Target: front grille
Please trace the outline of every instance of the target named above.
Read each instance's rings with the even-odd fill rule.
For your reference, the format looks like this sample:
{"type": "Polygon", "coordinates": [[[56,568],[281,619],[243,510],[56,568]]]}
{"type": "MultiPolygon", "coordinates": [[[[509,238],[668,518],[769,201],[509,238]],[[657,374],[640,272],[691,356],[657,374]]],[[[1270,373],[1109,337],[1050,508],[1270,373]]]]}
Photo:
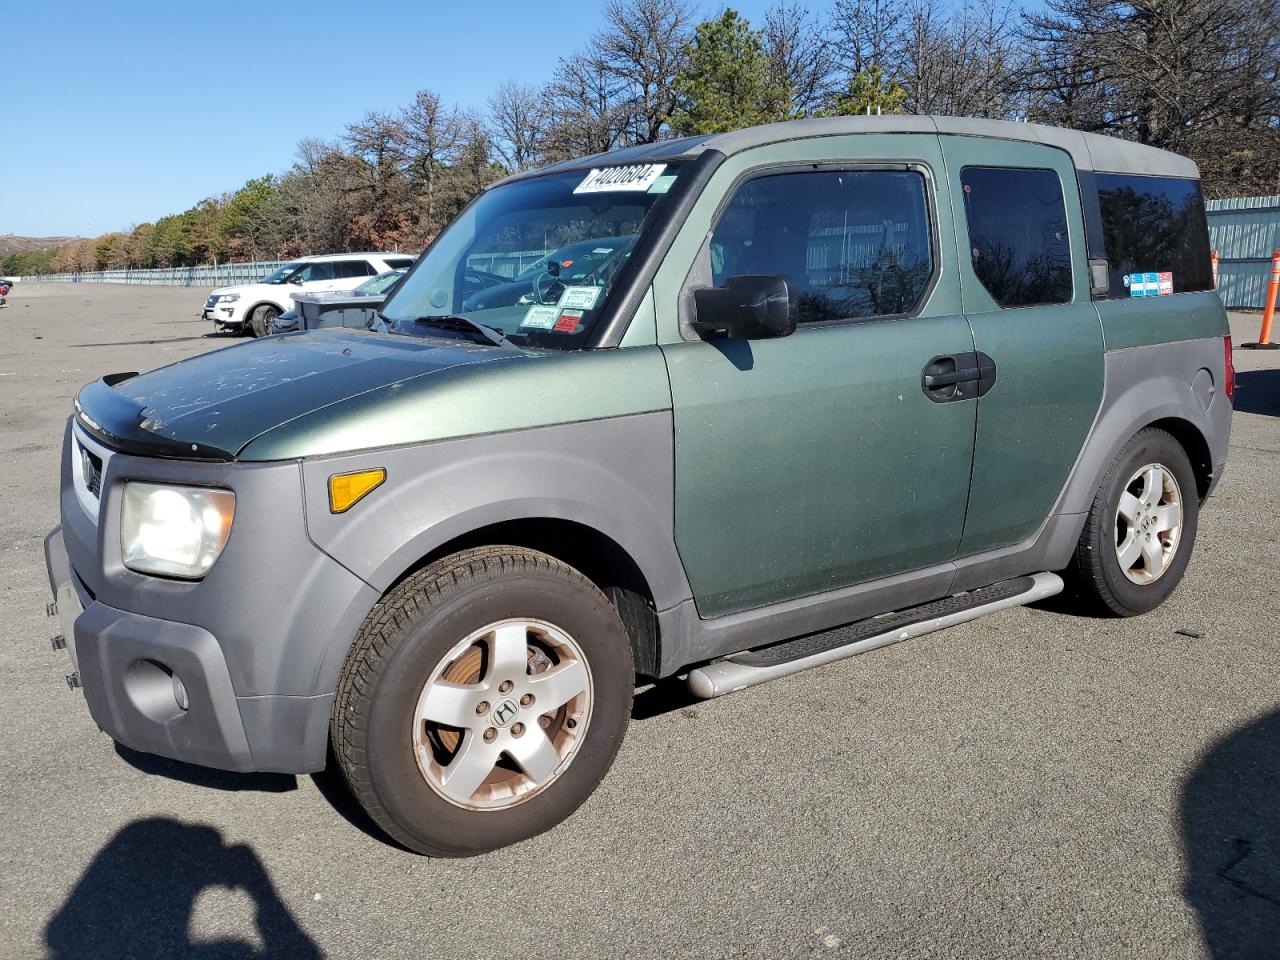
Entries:
{"type": "Polygon", "coordinates": [[[79,468],[86,488],[93,497],[98,498],[101,492],[103,462],[101,458],[85,447],[80,446],[80,461],[79,468]]]}
{"type": "Polygon", "coordinates": [[[208,310],[213,308],[219,299],[218,295],[210,295],[206,301],[204,309],[208,310]]]}

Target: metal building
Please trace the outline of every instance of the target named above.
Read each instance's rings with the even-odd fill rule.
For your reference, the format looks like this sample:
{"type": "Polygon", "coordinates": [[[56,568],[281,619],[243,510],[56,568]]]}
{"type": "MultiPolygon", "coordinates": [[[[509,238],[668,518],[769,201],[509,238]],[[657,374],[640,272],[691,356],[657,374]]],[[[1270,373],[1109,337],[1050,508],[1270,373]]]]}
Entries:
{"type": "Polygon", "coordinates": [[[1219,254],[1219,273],[1218,290],[1225,306],[1229,308],[1262,309],[1270,275],[1272,250],[1280,249],[1280,195],[1209,200],[1206,206],[1211,245],[1219,254]]]}

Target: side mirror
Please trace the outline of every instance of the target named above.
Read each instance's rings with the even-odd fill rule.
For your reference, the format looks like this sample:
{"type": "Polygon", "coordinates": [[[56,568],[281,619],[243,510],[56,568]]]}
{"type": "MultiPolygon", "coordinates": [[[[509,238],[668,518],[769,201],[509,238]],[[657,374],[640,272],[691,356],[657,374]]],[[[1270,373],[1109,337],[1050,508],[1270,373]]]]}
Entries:
{"type": "Polygon", "coordinates": [[[290,277],[289,283],[300,286],[303,282],[302,274],[295,274],[291,279],[290,277]]]}
{"type": "Polygon", "coordinates": [[[694,290],[695,316],[691,325],[701,334],[721,332],[734,339],[757,339],[783,337],[794,332],[797,325],[790,306],[789,293],[785,280],[776,276],[736,276],[725,279],[723,288],[703,288],[694,290]]]}

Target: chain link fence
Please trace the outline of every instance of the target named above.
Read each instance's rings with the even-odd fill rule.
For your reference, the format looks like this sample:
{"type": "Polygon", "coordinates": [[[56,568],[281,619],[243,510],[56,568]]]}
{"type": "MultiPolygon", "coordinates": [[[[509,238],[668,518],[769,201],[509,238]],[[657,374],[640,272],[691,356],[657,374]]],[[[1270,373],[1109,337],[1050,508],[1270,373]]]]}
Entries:
{"type": "MultiPolygon", "coordinates": [[[[21,276],[17,278],[20,282],[43,283],[104,283],[204,287],[212,288],[257,282],[289,261],[256,261],[256,262],[149,269],[127,269],[21,276]]],[[[547,256],[546,251],[510,251],[477,254],[468,258],[468,267],[512,279],[547,256]]]]}
{"type": "Polygon", "coordinates": [[[46,283],[103,283],[209,287],[227,286],[258,281],[288,261],[259,261],[255,262],[149,269],[126,269],[40,275],[19,277],[19,281],[46,283]]]}

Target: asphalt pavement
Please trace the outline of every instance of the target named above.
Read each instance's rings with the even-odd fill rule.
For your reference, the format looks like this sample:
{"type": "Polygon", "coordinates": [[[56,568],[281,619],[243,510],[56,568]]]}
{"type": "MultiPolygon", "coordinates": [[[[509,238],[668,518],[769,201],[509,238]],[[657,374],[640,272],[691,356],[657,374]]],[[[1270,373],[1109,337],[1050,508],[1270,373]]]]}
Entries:
{"type": "MultiPolygon", "coordinates": [[[[0,313],[0,954],[0,958],[250,957],[461,958],[717,958],[1280,957],[1280,353],[1235,352],[1240,377],[1229,471],[1203,515],[1187,578],[1163,608],[1131,621],[1079,617],[1068,599],[1013,611],[709,702],[691,702],[676,683],[641,692],[627,740],[601,789],[563,826],[515,847],[461,862],[424,860],[388,844],[324,778],[218,773],[117,749],[90,719],[81,694],[65,686],[66,654],[52,650],[41,539],[57,522],[58,447],[76,389],[105,372],[143,370],[234,342],[195,317],[207,291],[183,288],[18,284],[0,313]]],[[[1233,316],[1236,343],[1257,337],[1257,315],[1233,316]]]]}

